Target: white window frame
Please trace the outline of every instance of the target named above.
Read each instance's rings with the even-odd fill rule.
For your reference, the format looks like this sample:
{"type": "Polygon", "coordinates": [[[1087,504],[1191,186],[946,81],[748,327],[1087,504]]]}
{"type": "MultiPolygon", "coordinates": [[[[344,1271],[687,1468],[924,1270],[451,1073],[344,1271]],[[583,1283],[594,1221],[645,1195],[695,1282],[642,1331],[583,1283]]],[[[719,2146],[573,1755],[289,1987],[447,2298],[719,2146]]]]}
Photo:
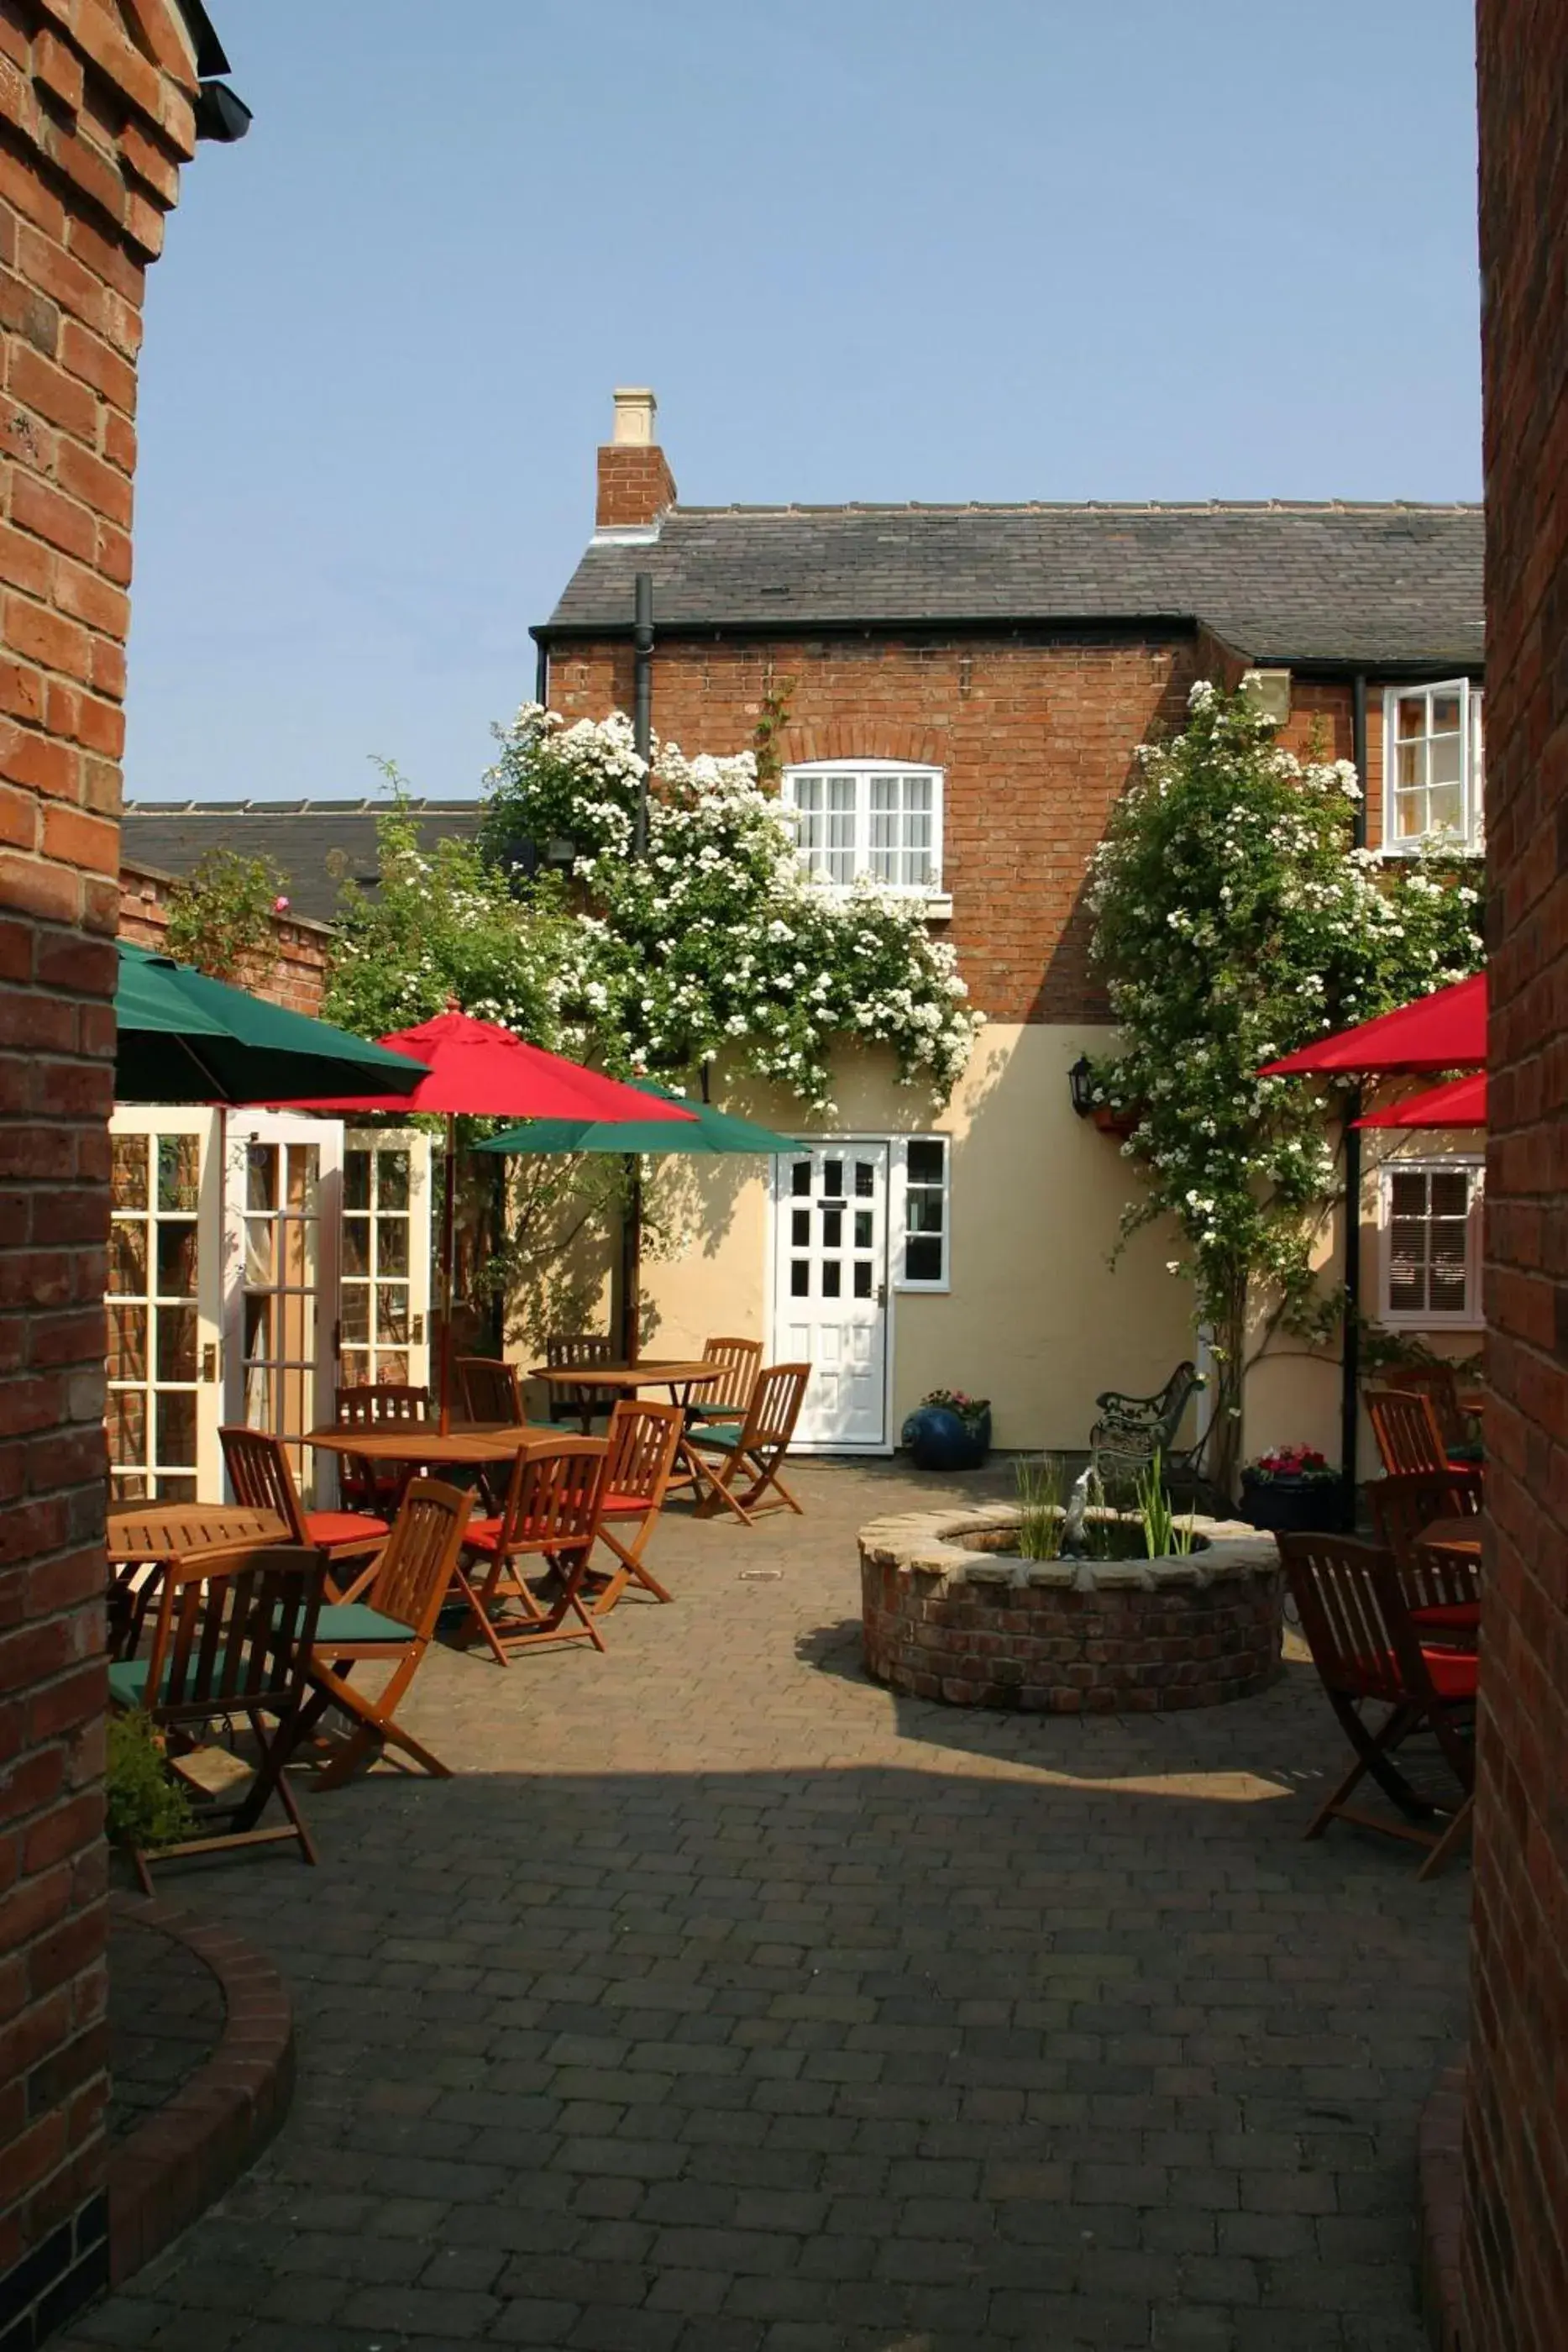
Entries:
{"type": "Polygon", "coordinates": [[[781,780],[781,799],[792,811],[798,806],[795,789],[800,779],[852,776],[860,781],[855,798],[852,854],[853,879],[848,884],[813,877],[819,886],[839,896],[848,896],[856,882],[872,878],[869,780],[881,776],[919,777],[931,784],[931,877],[925,884],[877,883],[877,887],[893,894],[924,901],[934,915],[951,914],[951,900],[943,885],[945,770],[925,761],[878,759],[806,761],[785,769],[781,780]]]}
{"type": "MultiPolygon", "coordinates": [[[[950,1135],[932,1132],[917,1136],[903,1136],[894,1139],[890,1164],[889,1234],[889,1270],[893,1291],[919,1295],[945,1295],[952,1291],[952,1202],[953,1139],[950,1135]],[[943,1211],[941,1270],[939,1277],[925,1279],[908,1276],[904,1271],[906,1244],[909,1238],[908,1215],[911,1183],[908,1156],[911,1144],[940,1144],[945,1156],[941,1192],[943,1211]]],[[[914,1189],[933,1189],[923,1184],[914,1189]]]]}
{"type": "Polygon", "coordinates": [[[1479,1157],[1457,1154],[1389,1158],[1378,1171],[1378,1216],[1379,1236],[1378,1301],[1379,1319],[1390,1329],[1471,1329],[1484,1328],[1482,1292],[1482,1221],[1485,1162],[1479,1157]],[[1393,1308],[1390,1303],[1392,1270],[1392,1181],[1396,1174],[1465,1174],[1469,1181],[1466,1246],[1466,1307],[1460,1313],[1393,1308]]]}
{"type": "Polygon", "coordinates": [[[1425,849],[1448,845],[1466,851],[1479,848],[1484,837],[1484,749],[1482,721],[1483,689],[1464,677],[1386,687],[1385,696],[1382,855],[1414,856],[1425,849]],[[1460,702],[1460,782],[1462,821],[1458,831],[1440,830],[1400,836],[1394,829],[1397,807],[1397,709],[1400,702],[1419,695],[1429,698],[1437,695],[1457,695],[1460,702]]]}

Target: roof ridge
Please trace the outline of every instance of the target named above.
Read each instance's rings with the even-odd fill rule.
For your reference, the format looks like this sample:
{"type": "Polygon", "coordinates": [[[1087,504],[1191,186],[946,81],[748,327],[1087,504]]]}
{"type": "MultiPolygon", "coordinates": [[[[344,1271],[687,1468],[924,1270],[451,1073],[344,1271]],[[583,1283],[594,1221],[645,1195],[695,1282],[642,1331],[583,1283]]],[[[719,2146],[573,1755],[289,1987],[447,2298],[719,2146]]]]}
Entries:
{"type": "Polygon", "coordinates": [[[1350,499],[1335,498],[1312,500],[1268,498],[1255,499],[1127,500],[864,501],[700,504],[677,502],[665,510],[665,518],[733,515],[755,518],[853,514],[1481,514],[1482,500],[1350,499]]]}
{"type": "MultiPolygon", "coordinates": [[[[177,815],[220,812],[228,814],[246,813],[296,815],[383,814],[397,804],[384,798],[277,800],[245,797],[202,800],[127,800],[122,803],[122,814],[140,814],[177,815]]],[[[413,812],[483,809],[485,802],[478,796],[444,798],[427,795],[406,800],[402,804],[413,812]]]]}

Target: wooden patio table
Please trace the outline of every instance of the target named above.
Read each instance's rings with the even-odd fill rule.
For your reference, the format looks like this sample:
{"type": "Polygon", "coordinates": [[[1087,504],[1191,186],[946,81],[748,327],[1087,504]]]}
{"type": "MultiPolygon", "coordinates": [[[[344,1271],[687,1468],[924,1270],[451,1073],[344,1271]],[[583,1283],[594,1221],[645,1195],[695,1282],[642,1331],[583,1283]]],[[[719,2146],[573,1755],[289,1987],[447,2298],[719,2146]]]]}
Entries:
{"type": "Polygon", "coordinates": [[[247,1542],[290,1542],[290,1531],[281,1517],[270,1512],[220,1505],[144,1502],[110,1508],[106,1520],[106,1556],[110,1573],[109,1601],[111,1648],[117,1658],[134,1643],[167,1560],[204,1549],[247,1542]],[[138,1572],[150,1567],[155,1571],[141,1587],[132,1582],[138,1572]]]}
{"type": "MultiPolygon", "coordinates": [[[[709,1360],[645,1360],[633,1365],[624,1363],[571,1367],[533,1367],[526,1377],[567,1392],[576,1390],[584,1402],[592,1391],[607,1391],[633,1397],[643,1388],[668,1388],[672,1401],[684,1406],[690,1402],[692,1390],[715,1383],[726,1376],[727,1367],[709,1360]]],[[[579,1403],[584,1431],[587,1434],[591,1415],[579,1403]]]]}
{"type": "Polygon", "coordinates": [[[484,1471],[512,1461],[524,1446],[547,1444],[561,1433],[552,1424],[497,1423],[460,1424],[443,1434],[435,1423],[409,1423],[355,1428],[333,1425],[308,1432],[304,1442],[312,1447],[400,1468],[404,1473],[399,1487],[399,1501],[411,1478],[421,1470],[476,1469],[488,1511],[498,1507],[484,1471]]]}
{"type": "Polygon", "coordinates": [[[1479,1563],[1481,1557],[1480,1520],[1474,1515],[1461,1515],[1437,1519],[1424,1528],[1416,1539],[1422,1548],[1448,1553],[1468,1561],[1479,1563]]]}

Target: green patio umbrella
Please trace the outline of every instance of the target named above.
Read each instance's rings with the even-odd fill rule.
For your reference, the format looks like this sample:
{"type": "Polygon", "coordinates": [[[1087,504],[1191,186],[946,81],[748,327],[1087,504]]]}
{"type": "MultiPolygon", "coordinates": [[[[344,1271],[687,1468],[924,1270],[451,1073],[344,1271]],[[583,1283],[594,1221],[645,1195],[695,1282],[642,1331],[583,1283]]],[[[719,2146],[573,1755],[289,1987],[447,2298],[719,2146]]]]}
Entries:
{"type": "Polygon", "coordinates": [[[481,1150],[501,1153],[564,1155],[580,1152],[618,1154],[629,1159],[632,1172],[623,1229],[622,1349],[628,1361],[636,1361],[640,1297],[642,1202],[636,1155],[676,1154],[702,1156],[770,1155],[799,1150],[799,1142],[761,1125],[643,1081],[642,1090],[667,1101],[678,1101],[692,1116],[686,1122],[614,1125],[557,1119],[533,1120],[510,1129],[478,1147],[481,1150]]]}
{"type": "Polygon", "coordinates": [[[798,1142],[764,1126],[646,1082],[637,1082],[637,1090],[679,1105],[692,1115],[685,1121],[651,1120],[647,1125],[586,1122],[555,1118],[529,1121],[509,1129],[477,1148],[491,1152],[562,1155],[580,1152],[621,1154],[768,1155],[799,1150],[798,1142]]]}
{"type": "Polygon", "coordinates": [[[120,942],[117,994],[116,1099],[127,1103],[264,1104],[329,1090],[337,1096],[411,1094],[426,1074],[423,1066],[320,1021],[295,1013],[129,943],[120,942]]]}

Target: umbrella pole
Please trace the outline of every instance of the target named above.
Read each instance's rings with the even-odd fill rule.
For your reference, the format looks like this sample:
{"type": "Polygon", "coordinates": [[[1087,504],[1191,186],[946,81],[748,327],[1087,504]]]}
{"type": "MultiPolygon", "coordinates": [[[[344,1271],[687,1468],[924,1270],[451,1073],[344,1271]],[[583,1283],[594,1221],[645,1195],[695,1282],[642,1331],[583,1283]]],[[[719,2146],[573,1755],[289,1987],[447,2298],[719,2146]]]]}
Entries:
{"type": "Polygon", "coordinates": [[[622,1356],[626,1364],[636,1365],[640,1350],[640,1302],[643,1209],[641,1158],[635,1155],[626,1156],[626,1190],[622,1229],[622,1356]]]}
{"type": "Polygon", "coordinates": [[[442,1238],[444,1293],[438,1372],[439,1433],[444,1437],[450,1433],[450,1388],[452,1349],[452,1325],[455,1307],[455,1212],[456,1134],[455,1115],[448,1113],[446,1128],[442,1238]]]}

